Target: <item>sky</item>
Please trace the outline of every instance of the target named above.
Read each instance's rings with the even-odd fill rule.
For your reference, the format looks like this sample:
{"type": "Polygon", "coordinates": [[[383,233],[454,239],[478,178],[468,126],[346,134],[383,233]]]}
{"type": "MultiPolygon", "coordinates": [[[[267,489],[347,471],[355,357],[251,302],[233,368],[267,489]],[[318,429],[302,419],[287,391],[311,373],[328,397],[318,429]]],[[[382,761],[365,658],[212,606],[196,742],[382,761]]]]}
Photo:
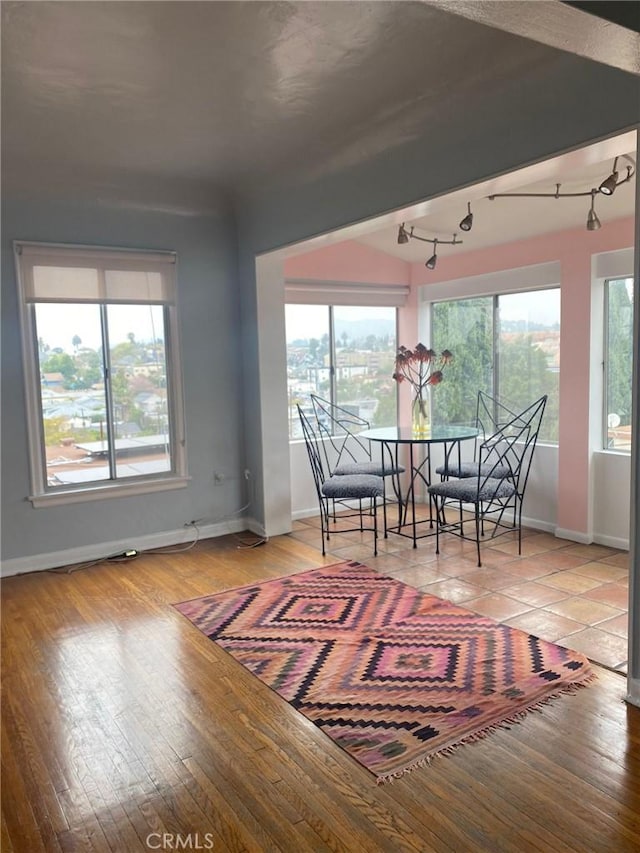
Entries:
{"type": "MultiPolygon", "coordinates": [[[[37,333],[51,349],[60,348],[69,353],[73,351],[72,339],[77,335],[81,340],[81,346],[94,350],[101,347],[101,332],[98,306],[87,304],[39,304],[37,308],[37,333]]],[[[163,337],[162,308],[158,306],[149,306],[113,305],[108,307],[110,346],[126,341],[130,332],[134,332],[136,340],[140,342],[151,341],[154,337],[163,337]]]]}

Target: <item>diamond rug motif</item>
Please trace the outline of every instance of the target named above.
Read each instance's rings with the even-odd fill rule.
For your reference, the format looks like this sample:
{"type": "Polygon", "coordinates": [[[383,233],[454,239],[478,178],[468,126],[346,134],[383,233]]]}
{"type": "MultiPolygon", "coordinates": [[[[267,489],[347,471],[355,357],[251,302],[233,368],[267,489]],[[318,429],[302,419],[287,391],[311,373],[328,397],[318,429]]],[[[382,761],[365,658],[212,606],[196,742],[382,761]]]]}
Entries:
{"type": "Polygon", "coordinates": [[[206,596],[175,605],[193,624],[316,725],[382,783],[429,762],[435,754],[447,754],[461,744],[479,739],[498,727],[518,722],[528,711],[565,692],[573,692],[595,677],[585,657],[427,594],[356,562],[346,562],[206,596]]]}

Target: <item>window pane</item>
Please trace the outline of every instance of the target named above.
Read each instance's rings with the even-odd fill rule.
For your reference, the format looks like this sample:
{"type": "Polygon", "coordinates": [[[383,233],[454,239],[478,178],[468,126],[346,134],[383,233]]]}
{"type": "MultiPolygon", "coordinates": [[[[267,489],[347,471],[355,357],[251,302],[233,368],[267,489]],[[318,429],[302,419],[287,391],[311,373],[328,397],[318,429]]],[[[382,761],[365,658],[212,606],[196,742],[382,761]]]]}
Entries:
{"type": "Polygon", "coordinates": [[[436,303],[432,305],[432,348],[439,352],[449,348],[453,355],[453,362],[445,368],[443,381],[432,388],[431,399],[434,422],[443,424],[472,423],[476,415],[477,396],[479,389],[492,394],[493,338],[492,297],[482,297],[456,301],[436,303]]]}
{"type": "Polygon", "coordinates": [[[69,485],[109,479],[109,471],[100,455],[90,452],[95,443],[106,440],[106,408],[101,340],[102,340],[99,305],[39,304],[35,307],[45,460],[47,483],[52,487],[69,485]]]}
{"type": "Polygon", "coordinates": [[[612,449],[629,452],[631,448],[631,426],[633,335],[633,278],[607,281],[606,290],[608,325],[607,331],[606,374],[606,415],[607,431],[605,447],[612,449]]]}
{"type": "Polygon", "coordinates": [[[498,396],[517,409],[523,409],[546,393],[548,398],[539,438],[549,442],[558,442],[560,346],[560,293],[559,288],[541,291],[502,295],[498,298],[499,324],[498,349],[498,396]]]}
{"type": "Polygon", "coordinates": [[[161,306],[141,305],[109,305],[107,309],[110,354],[113,415],[112,432],[115,441],[116,459],[116,476],[120,478],[153,474],[171,470],[171,459],[164,321],[164,311],[161,306]]]}
{"type": "Polygon", "coordinates": [[[297,410],[297,404],[310,411],[309,395],[313,393],[329,400],[331,395],[330,378],[329,311],[328,306],[306,305],[285,305],[289,434],[290,439],[303,438],[297,410]]]}
{"type": "Polygon", "coordinates": [[[336,389],[336,403],[374,426],[386,426],[395,425],[397,421],[397,402],[396,382],[392,379],[396,349],[396,309],[387,307],[335,306],[334,310],[336,389]]]}

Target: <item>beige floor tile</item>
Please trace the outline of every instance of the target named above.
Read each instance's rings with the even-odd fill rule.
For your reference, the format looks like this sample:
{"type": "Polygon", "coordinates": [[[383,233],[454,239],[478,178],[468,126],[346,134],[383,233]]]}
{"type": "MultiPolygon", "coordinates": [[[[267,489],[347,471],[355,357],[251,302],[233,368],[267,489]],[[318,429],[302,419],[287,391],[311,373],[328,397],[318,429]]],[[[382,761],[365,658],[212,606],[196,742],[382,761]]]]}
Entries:
{"type": "Polygon", "coordinates": [[[388,570],[392,576],[406,584],[422,589],[427,585],[448,579],[437,568],[428,564],[414,565],[408,565],[405,563],[404,567],[388,570]]]}
{"type": "Polygon", "coordinates": [[[593,589],[601,585],[600,581],[590,578],[568,571],[560,571],[553,574],[542,577],[539,582],[557,589],[561,589],[574,594],[581,594],[593,589]]]}
{"type": "Polygon", "coordinates": [[[504,588],[500,591],[504,594],[535,607],[543,607],[548,604],[563,600],[571,595],[565,591],[559,590],[534,581],[529,581],[504,588]]]}
{"type": "Polygon", "coordinates": [[[512,564],[507,564],[507,568],[503,569],[482,567],[465,574],[464,579],[469,583],[475,584],[482,587],[486,590],[491,591],[501,590],[506,587],[516,585],[520,579],[517,576],[509,574],[508,567],[512,564]]]}
{"type": "Polygon", "coordinates": [[[504,621],[513,617],[531,610],[528,604],[517,601],[499,593],[492,593],[478,598],[468,600],[464,602],[464,606],[472,611],[499,621],[504,621]]]}
{"type": "Polygon", "coordinates": [[[507,620],[507,624],[551,642],[555,642],[558,638],[584,629],[585,625],[575,620],[552,613],[544,609],[536,609],[507,620]]]}
{"type": "Polygon", "coordinates": [[[448,576],[453,577],[464,577],[468,574],[478,570],[476,562],[463,557],[441,557],[437,561],[438,569],[448,576]]]}
{"type": "Polygon", "coordinates": [[[598,624],[599,629],[623,638],[626,640],[628,636],[628,627],[629,617],[627,611],[619,615],[603,621],[598,624]]]}
{"type": "Polygon", "coordinates": [[[566,549],[560,549],[547,552],[540,554],[537,558],[541,564],[547,567],[558,570],[572,569],[585,564],[589,562],[589,558],[567,553],[566,549]]]}
{"type": "Polygon", "coordinates": [[[466,602],[471,599],[476,599],[486,593],[486,590],[476,585],[468,583],[460,578],[450,578],[438,582],[432,583],[422,587],[422,591],[431,595],[453,602],[457,604],[466,602]]]}
{"type": "Polygon", "coordinates": [[[629,564],[630,556],[628,551],[620,551],[612,555],[602,558],[601,562],[627,569],[629,569],[629,564]]]}
{"type": "Polygon", "coordinates": [[[567,617],[591,626],[620,614],[620,609],[609,606],[611,605],[590,601],[581,597],[574,597],[562,601],[547,605],[546,609],[559,615],[567,617]]]}
{"type": "Polygon", "coordinates": [[[604,583],[612,583],[627,579],[629,575],[628,569],[626,568],[601,562],[590,562],[575,568],[575,573],[596,579],[604,583]]]}
{"type": "Polygon", "coordinates": [[[566,553],[581,557],[585,557],[589,560],[601,560],[605,558],[614,556],[620,552],[615,549],[600,545],[594,544],[573,544],[564,549],[566,553]]]}
{"type": "Polygon", "coordinates": [[[533,558],[524,558],[510,561],[504,565],[509,574],[520,579],[533,580],[549,575],[555,572],[556,570],[547,565],[543,564],[538,557],[533,558]]]}
{"type": "Polygon", "coordinates": [[[532,536],[522,540],[521,547],[519,553],[519,546],[517,541],[504,541],[496,540],[496,544],[492,547],[507,554],[526,557],[531,557],[548,552],[548,547],[537,542],[538,537],[532,536]]]}
{"type": "Polygon", "coordinates": [[[385,574],[391,571],[396,571],[406,567],[406,562],[402,560],[395,555],[391,554],[382,554],[379,552],[375,557],[371,553],[364,562],[370,567],[385,574]]]}
{"type": "Polygon", "coordinates": [[[618,667],[626,661],[628,650],[626,640],[596,628],[591,627],[584,630],[559,639],[558,644],[579,652],[596,661],[612,667],[618,667]]]}
{"type": "Polygon", "coordinates": [[[595,589],[585,592],[583,598],[607,604],[622,610],[627,610],[629,602],[629,593],[627,584],[615,583],[610,584],[605,584],[595,589]]]}

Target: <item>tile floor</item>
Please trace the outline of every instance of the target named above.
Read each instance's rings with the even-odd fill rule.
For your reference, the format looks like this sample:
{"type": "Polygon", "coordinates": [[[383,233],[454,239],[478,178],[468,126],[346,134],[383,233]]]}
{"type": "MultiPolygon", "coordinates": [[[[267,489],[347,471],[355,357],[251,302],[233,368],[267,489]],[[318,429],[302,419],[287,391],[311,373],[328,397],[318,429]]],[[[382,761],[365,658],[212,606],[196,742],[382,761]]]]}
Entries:
{"type": "MultiPolygon", "coordinates": [[[[522,555],[518,556],[517,542],[509,534],[482,546],[482,567],[478,569],[474,544],[450,535],[442,537],[439,557],[435,553],[435,537],[421,539],[414,550],[411,540],[391,534],[378,542],[378,556],[374,558],[371,532],[332,532],[327,552],[339,559],[355,559],[431,594],[458,603],[471,610],[581,652],[595,662],[624,673],[627,665],[628,553],[599,545],[581,545],[530,529],[523,530],[522,555]]],[[[318,516],[294,522],[292,536],[321,548],[318,516]]]]}

